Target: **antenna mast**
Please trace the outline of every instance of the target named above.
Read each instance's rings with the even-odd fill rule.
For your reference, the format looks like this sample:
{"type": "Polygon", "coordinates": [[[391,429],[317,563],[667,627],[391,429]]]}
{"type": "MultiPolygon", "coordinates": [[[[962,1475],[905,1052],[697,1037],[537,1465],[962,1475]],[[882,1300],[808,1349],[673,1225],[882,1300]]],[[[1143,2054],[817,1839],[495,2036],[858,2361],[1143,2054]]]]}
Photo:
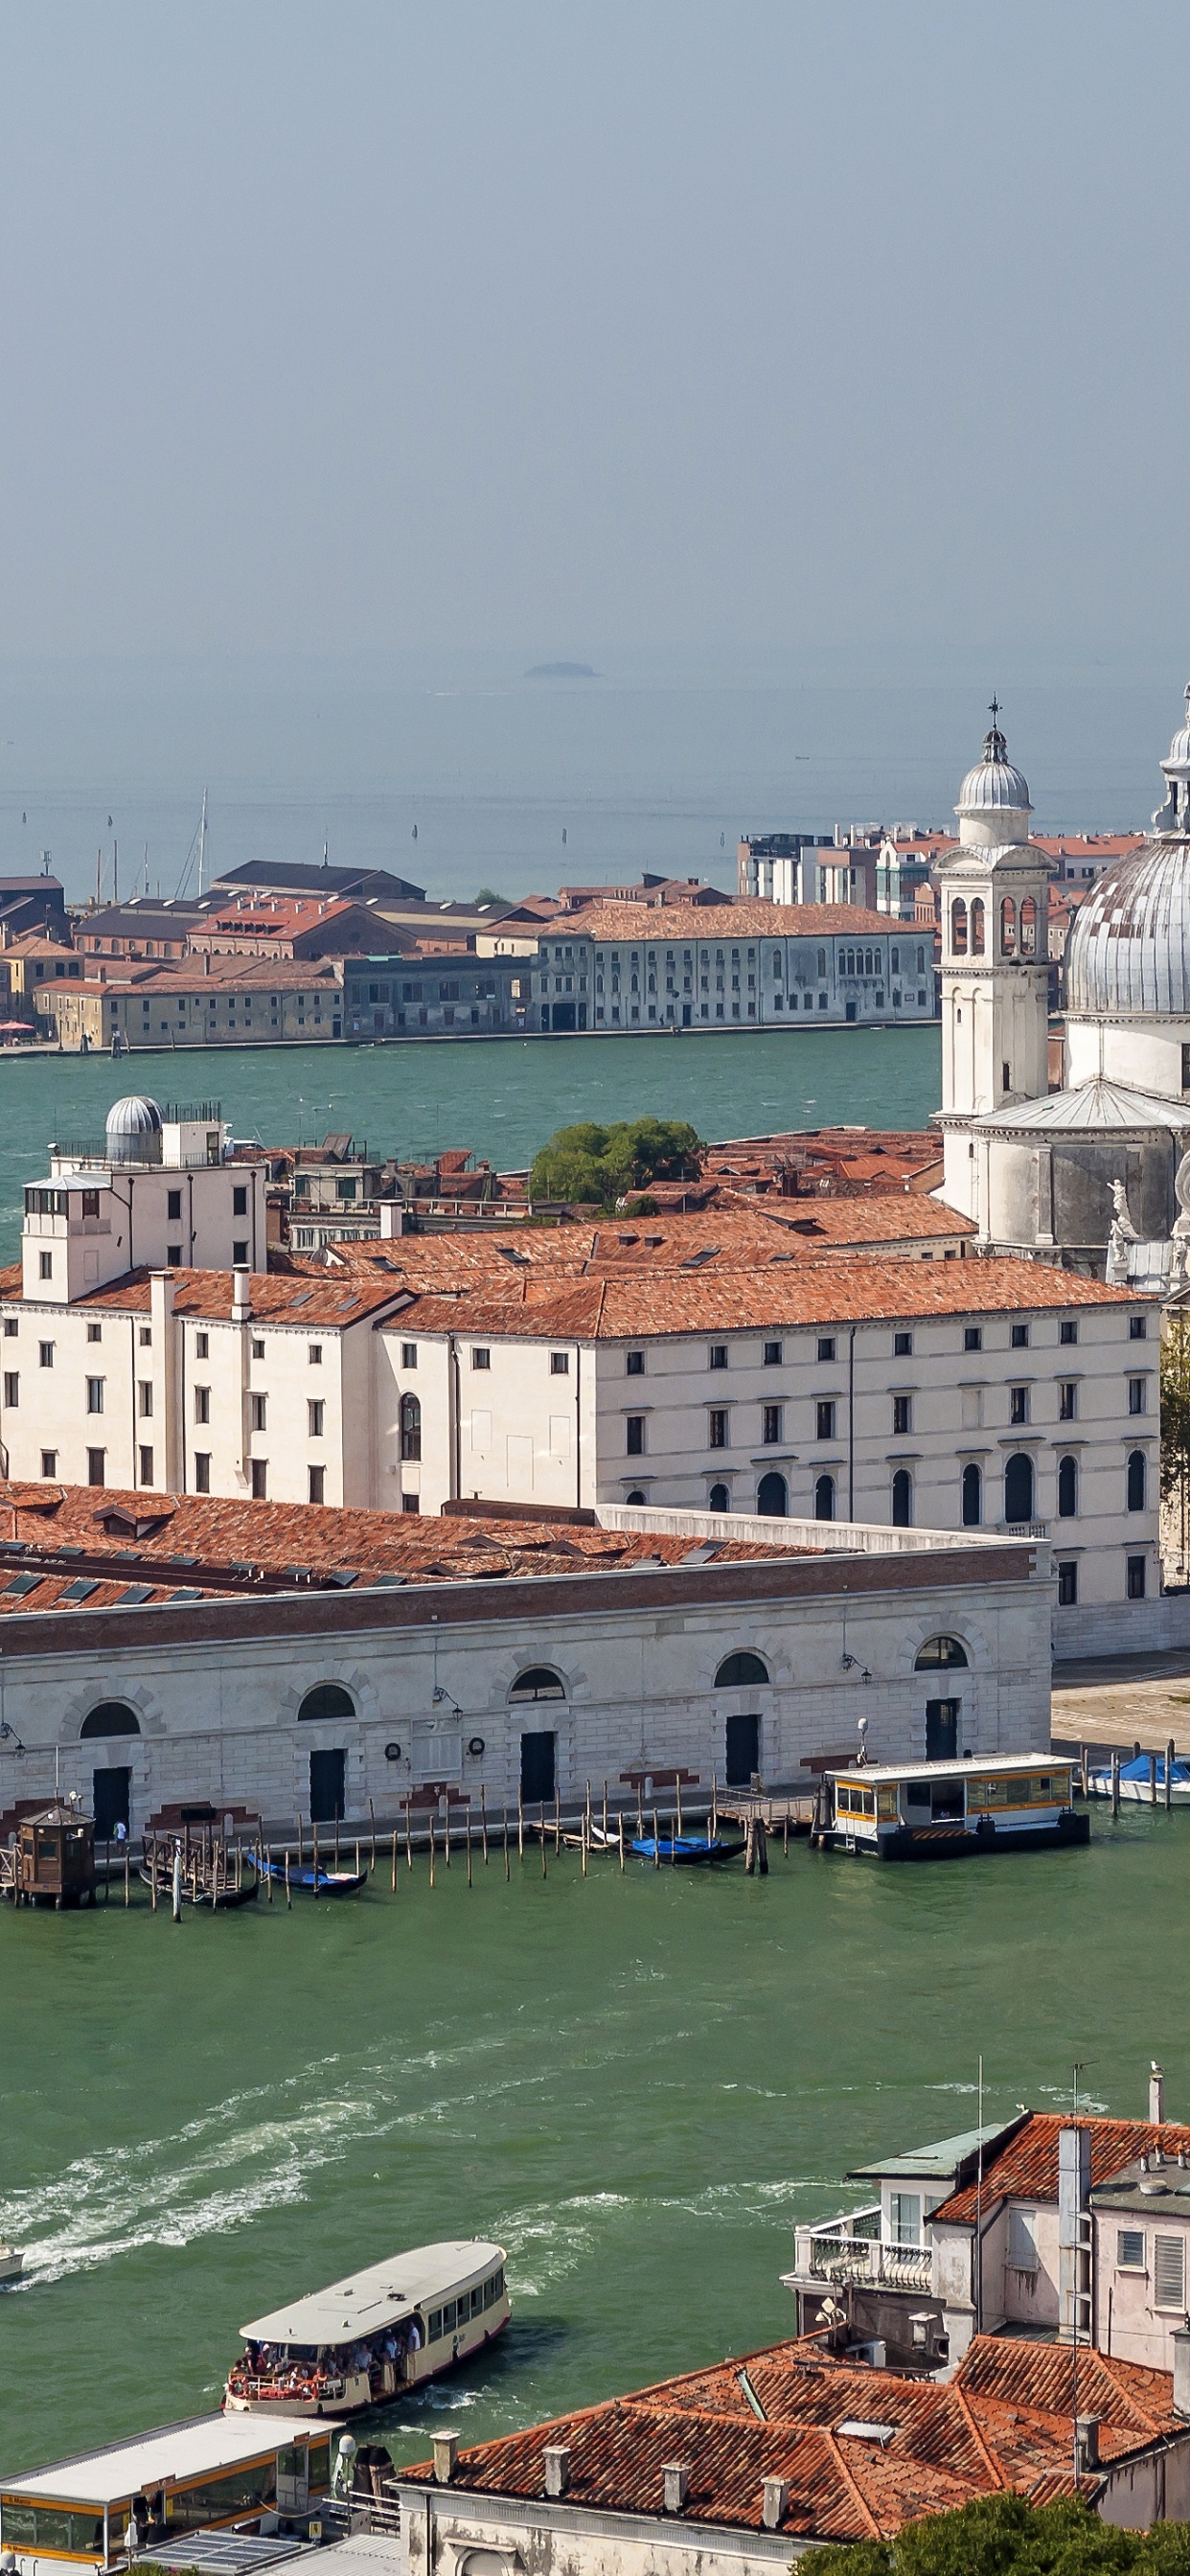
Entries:
{"type": "Polygon", "coordinates": [[[199,838],[198,871],[198,897],[202,897],[204,890],[204,873],[205,843],[207,816],[207,790],[204,786],[199,838]]]}

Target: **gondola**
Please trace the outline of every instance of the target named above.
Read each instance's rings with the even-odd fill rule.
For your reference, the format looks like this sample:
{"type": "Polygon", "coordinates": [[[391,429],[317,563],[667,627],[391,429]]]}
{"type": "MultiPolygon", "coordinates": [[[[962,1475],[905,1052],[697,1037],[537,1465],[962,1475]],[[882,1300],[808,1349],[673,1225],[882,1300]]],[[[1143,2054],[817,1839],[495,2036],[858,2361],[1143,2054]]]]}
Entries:
{"type": "Polygon", "coordinates": [[[744,1839],[730,1841],[721,1837],[699,1838],[689,1835],[647,1835],[632,1838],[630,1848],[634,1855],[661,1865],[714,1865],[732,1860],[744,1852],[746,1847],[744,1839]]]}
{"type": "Polygon", "coordinates": [[[366,1886],[369,1874],[366,1868],[359,1871],[328,1868],[320,1863],[317,1870],[310,1864],[290,1864],[287,1877],[285,1863],[274,1858],[265,1862],[265,1874],[278,1884],[288,1884],[289,1891],[334,1898],[358,1892],[366,1886]]]}
{"type": "MultiPolygon", "coordinates": [[[[241,1884],[237,1886],[233,1880],[219,1883],[213,1893],[210,1863],[200,1858],[196,1874],[193,1864],[183,1864],[180,1893],[184,1903],[211,1910],[234,1910],[257,1899],[260,1889],[260,1877],[254,1861],[245,1858],[241,1884]]],[[[173,1852],[159,1851],[140,1862],[139,1875],[143,1883],[152,1890],[155,1872],[158,1903],[173,1904],[173,1852]]]]}

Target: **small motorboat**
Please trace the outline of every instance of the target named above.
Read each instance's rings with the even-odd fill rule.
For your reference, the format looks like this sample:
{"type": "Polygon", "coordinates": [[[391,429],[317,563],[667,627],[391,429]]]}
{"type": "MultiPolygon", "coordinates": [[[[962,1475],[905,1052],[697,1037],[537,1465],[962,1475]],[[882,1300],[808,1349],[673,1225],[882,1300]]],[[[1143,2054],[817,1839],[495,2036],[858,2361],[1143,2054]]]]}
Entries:
{"type": "Polygon", "coordinates": [[[662,1865],[714,1865],[730,1861],[745,1852],[745,1839],[731,1840],[717,1836],[700,1838],[693,1835],[675,1834],[633,1836],[630,1847],[635,1856],[662,1865]]]}
{"type": "MultiPolygon", "coordinates": [[[[1150,1769],[1151,1759],[1155,1766],[1155,1777],[1158,1803],[1165,1803],[1165,1755],[1144,1753],[1120,1765],[1119,1777],[1121,1801],[1149,1805],[1152,1801],[1153,1776],[1150,1769]]],[[[1190,1806],[1190,1763],[1175,1756],[1170,1774],[1170,1803],[1176,1806],[1190,1806]]],[[[1091,1768],[1088,1773],[1087,1793],[1089,1797],[1110,1799],[1112,1795],[1112,1771],[1109,1765],[1091,1768]]]]}
{"type": "Polygon", "coordinates": [[[11,2286],[22,2277],[24,2259],[23,2254],[7,2243],[0,2242],[0,2287],[11,2286]]]}
{"type": "Polygon", "coordinates": [[[287,1884],[291,1892],[330,1897],[339,1897],[358,1892],[366,1886],[369,1874],[367,1868],[357,1871],[324,1866],[320,1861],[316,1871],[312,1864],[290,1864],[287,1877],[285,1863],[273,1858],[265,1861],[265,1875],[278,1884],[287,1884]]]}

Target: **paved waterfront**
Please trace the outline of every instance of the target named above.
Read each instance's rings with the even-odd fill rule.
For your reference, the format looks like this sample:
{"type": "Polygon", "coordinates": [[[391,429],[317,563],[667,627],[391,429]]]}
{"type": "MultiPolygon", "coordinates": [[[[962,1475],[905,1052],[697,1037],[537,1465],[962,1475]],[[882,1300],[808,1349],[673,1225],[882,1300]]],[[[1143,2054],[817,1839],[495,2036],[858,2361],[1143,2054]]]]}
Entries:
{"type": "Polygon", "coordinates": [[[984,2052],[990,2116],[1067,2100],[1072,2058],[1086,2060],[1081,2092],[1115,2111],[1143,2111],[1149,2056],[1165,2060],[1171,2114],[1190,2104],[1190,2053],[1184,2010],[1190,1817],[1094,1811],[1089,1850],[894,1870],[778,1848],[767,1882],[596,1864],[584,1883],[576,1860],[478,1870],[470,1893],[458,1858],[430,1895],[423,1863],[355,1903],[188,1918],[178,1929],[144,1905],[81,1916],[0,1912],[0,2060],[5,2072],[0,2227],[31,2251],[32,2287],[0,2297],[4,2468],[215,2403],[241,2320],[407,2242],[474,2227],[508,2243],[516,2325],[489,2361],[429,2396],[398,2425],[397,2456],[425,2453],[428,2416],[480,2435],[781,2334],[792,2312],[776,2277],[791,2259],[793,2222],[839,2206],[848,2164],[970,2124],[978,2052],[984,2052]]]}

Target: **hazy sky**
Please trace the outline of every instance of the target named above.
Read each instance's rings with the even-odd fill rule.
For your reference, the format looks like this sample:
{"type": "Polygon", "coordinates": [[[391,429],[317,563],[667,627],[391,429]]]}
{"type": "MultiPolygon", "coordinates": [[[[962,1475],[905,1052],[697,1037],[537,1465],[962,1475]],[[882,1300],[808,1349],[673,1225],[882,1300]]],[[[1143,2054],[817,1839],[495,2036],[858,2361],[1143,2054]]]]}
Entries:
{"type": "Polygon", "coordinates": [[[0,0],[0,654],[471,648],[596,657],[605,647],[886,644],[969,650],[978,634],[1014,653],[1164,657],[1184,677],[1188,380],[1184,9],[1167,0],[887,0],[102,0],[0,0]]]}

